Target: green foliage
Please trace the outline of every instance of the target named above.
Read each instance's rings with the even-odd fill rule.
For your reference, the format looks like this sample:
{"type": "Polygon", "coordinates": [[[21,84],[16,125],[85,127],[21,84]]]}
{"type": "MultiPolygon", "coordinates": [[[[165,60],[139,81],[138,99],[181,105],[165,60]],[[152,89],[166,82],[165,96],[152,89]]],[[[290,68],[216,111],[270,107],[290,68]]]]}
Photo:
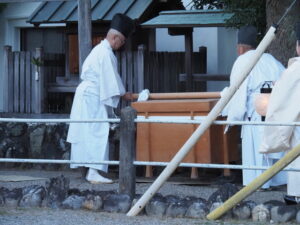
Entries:
{"type": "Polygon", "coordinates": [[[230,19],[226,21],[226,26],[231,27],[240,28],[241,26],[248,25],[253,25],[257,27],[258,31],[262,34],[264,34],[266,27],[266,0],[240,0],[242,1],[236,0],[193,0],[193,8],[198,9],[222,9],[226,12],[231,12],[235,15],[230,19]]]}
{"type": "Polygon", "coordinates": [[[39,57],[34,58],[36,57],[32,57],[31,62],[32,64],[38,67],[43,66],[43,63],[39,57]]]}
{"type": "Polygon", "coordinates": [[[223,2],[219,0],[195,0],[191,1],[193,2],[193,8],[198,9],[218,9],[223,8],[223,2]]]}

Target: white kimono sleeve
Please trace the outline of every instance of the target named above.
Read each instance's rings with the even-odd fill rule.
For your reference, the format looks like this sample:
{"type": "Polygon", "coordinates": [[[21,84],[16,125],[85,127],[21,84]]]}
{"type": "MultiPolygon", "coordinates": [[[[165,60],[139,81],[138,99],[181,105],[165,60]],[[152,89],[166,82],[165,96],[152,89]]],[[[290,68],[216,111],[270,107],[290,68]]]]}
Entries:
{"type": "Polygon", "coordinates": [[[120,77],[117,70],[117,62],[115,56],[111,54],[107,54],[104,56],[102,56],[101,65],[101,70],[99,79],[100,91],[100,100],[103,104],[116,108],[119,102],[120,95],[121,96],[125,94],[125,90],[120,77]]]}

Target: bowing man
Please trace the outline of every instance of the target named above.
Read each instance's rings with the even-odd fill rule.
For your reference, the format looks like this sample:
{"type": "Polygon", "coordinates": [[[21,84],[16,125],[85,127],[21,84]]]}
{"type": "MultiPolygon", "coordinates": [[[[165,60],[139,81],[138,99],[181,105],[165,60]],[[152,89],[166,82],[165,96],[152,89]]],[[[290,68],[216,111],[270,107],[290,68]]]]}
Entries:
{"type": "MultiPolygon", "coordinates": [[[[131,99],[131,93],[126,93],[117,69],[117,60],[114,54],[113,50],[117,50],[123,46],[127,38],[134,31],[134,21],[125,15],[121,14],[117,14],[112,18],[111,26],[104,40],[94,47],[83,63],[82,70],[80,77],[82,81],[77,88],[73,102],[70,119],[108,119],[108,107],[116,108],[119,102],[120,96],[124,96],[125,99],[131,99]]],[[[71,143],[71,160],[84,162],[108,160],[109,146],[108,138],[109,134],[109,123],[71,123],[68,132],[67,141],[71,143]]],[[[92,183],[112,183],[112,180],[104,177],[98,173],[99,170],[107,172],[108,166],[97,164],[70,164],[71,168],[84,167],[89,168],[85,179],[92,183]]]]}

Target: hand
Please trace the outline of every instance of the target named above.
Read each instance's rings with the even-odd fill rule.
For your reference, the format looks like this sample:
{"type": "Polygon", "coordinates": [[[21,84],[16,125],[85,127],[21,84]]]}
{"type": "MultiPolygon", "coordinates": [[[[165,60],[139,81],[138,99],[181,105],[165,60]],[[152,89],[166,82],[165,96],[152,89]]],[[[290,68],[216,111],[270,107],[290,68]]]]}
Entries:
{"type": "Polygon", "coordinates": [[[133,94],[130,92],[126,92],[122,97],[123,99],[129,101],[133,101],[133,94]]]}

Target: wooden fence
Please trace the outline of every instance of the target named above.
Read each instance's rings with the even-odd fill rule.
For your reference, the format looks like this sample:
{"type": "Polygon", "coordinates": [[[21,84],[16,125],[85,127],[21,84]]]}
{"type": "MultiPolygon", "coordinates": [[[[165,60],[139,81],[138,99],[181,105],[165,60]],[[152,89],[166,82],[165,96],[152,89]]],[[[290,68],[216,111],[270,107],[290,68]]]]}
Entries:
{"type": "Polygon", "coordinates": [[[12,52],[10,46],[4,46],[4,76],[3,80],[4,94],[4,112],[18,112],[27,113],[38,112],[37,103],[40,99],[37,99],[38,94],[39,90],[39,84],[41,83],[36,75],[36,71],[31,61],[34,56],[36,57],[38,53],[34,54],[29,52],[12,52]]]}
{"type": "MultiPolygon", "coordinates": [[[[185,52],[148,52],[142,44],[138,49],[138,51],[128,52],[117,52],[118,68],[124,84],[127,91],[138,92],[146,88],[150,90],[150,92],[185,92],[185,81],[181,80],[179,75],[185,72],[185,52]]],[[[207,72],[206,61],[206,47],[200,47],[199,52],[193,53],[193,67],[192,69],[193,73],[199,73],[204,74],[207,72]]],[[[206,82],[195,82],[193,85],[193,91],[206,91],[206,82]]]]}
{"type": "Polygon", "coordinates": [[[49,82],[55,82],[56,76],[64,74],[64,56],[61,54],[44,54],[42,48],[37,48],[35,52],[12,52],[11,46],[4,46],[4,75],[3,79],[4,89],[4,112],[15,113],[43,113],[47,107],[47,102],[48,98],[45,84],[49,82]]]}
{"type": "MultiPolygon", "coordinates": [[[[35,52],[12,52],[10,46],[4,46],[4,112],[17,113],[45,113],[62,112],[58,109],[63,105],[68,105],[62,113],[69,113],[69,109],[72,102],[72,95],[75,91],[76,87],[80,81],[78,76],[66,74],[65,55],[61,54],[52,54],[44,53],[42,48],[37,48],[35,52]],[[32,64],[32,59],[38,59],[38,65],[32,64]]],[[[142,44],[137,51],[130,52],[126,51],[116,53],[118,61],[118,69],[124,84],[127,91],[137,93],[146,88],[153,92],[185,92],[185,81],[179,77],[185,72],[185,52],[148,52],[142,44]]],[[[193,73],[206,73],[206,48],[202,47],[197,53],[193,53],[193,73]]],[[[193,82],[193,91],[206,91],[206,81],[193,82]]]]}

